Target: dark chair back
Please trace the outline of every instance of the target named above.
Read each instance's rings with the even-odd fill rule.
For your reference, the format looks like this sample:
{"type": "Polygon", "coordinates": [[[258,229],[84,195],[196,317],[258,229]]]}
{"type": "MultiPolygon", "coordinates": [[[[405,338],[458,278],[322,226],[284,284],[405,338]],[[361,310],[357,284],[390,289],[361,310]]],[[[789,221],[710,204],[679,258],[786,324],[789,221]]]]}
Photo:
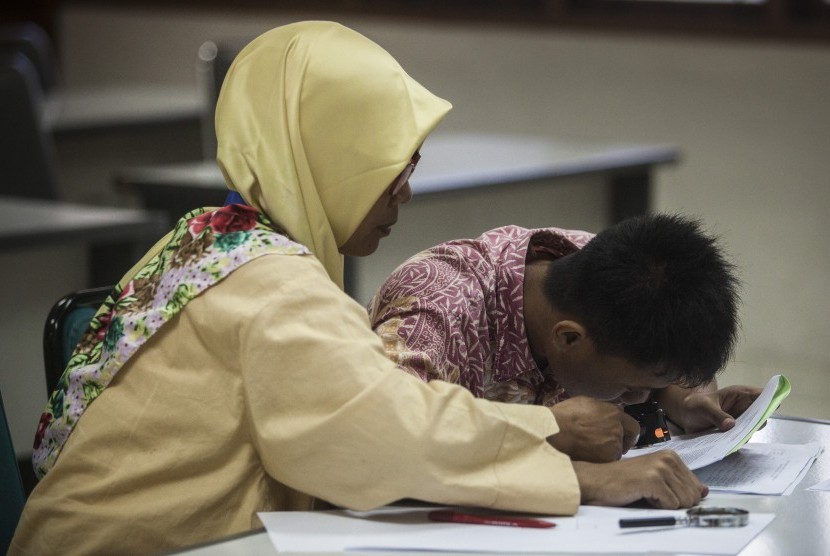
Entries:
{"type": "Polygon", "coordinates": [[[2,479],[0,483],[0,554],[6,554],[25,502],[24,489],[7,422],[1,394],[0,395],[0,475],[2,479]]]}
{"type": "Polygon", "coordinates": [[[59,86],[59,72],[54,47],[51,39],[44,29],[37,24],[30,22],[16,22],[0,25],[0,50],[11,51],[20,51],[31,61],[37,72],[40,87],[44,93],[49,94],[59,86]]]}
{"type": "Polygon", "coordinates": [[[43,342],[47,395],[51,394],[64,371],[72,353],[86,331],[92,318],[108,296],[113,291],[113,286],[100,287],[75,291],[64,296],[55,303],[48,314],[44,329],[43,342]]]}
{"type": "Polygon", "coordinates": [[[3,177],[0,187],[0,194],[12,196],[43,199],[59,199],[59,194],[51,134],[44,129],[42,120],[43,110],[43,96],[37,71],[31,60],[19,50],[0,50],[0,173],[3,177]]]}

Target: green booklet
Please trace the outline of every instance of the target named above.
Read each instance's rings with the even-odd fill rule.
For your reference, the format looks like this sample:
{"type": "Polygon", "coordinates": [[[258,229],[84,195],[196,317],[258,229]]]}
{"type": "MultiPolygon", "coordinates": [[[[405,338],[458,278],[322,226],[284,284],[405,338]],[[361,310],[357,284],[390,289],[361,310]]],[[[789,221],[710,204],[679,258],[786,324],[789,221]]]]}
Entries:
{"type": "MultiPolygon", "coordinates": [[[[775,375],[770,380],[762,393],[753,405],[748,409],[745,415],[758,406],[760,417],[748,419],[750,423],[754,422],[744,437],[730,450],[730,454],[735,452],[749,440],[753,433],[757,431],[764,423],[771,414],[779,407],[781,403],[789,394],[791,390],[791,385],[788,379],[782,375],[775,375]]],[[[739,423],[736,423],[736,429],[739,423]]]]}

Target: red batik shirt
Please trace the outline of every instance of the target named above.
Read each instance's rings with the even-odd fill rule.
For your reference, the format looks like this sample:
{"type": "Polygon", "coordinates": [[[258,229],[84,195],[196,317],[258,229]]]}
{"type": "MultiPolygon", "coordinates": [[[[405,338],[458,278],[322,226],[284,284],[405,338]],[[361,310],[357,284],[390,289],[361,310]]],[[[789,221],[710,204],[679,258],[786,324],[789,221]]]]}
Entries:
{"type": "Polygon", "coordinates": [[[528,229],[516,226],[506,226],[486,232],[478,238],[451,241],[424,251],[412,257],[395,270],[371,301],[369,311],[373,328],[383,340],[386,351],[393,360],[406,370],[424,380],[443,380],[464,386],[476,396],[496,401],[550,406],[566,398],[568,394],[545,372],[539,368],[532,357],[525,327],[523,307],[523,282],[526,263],[539,258],[558,258],[580,249],[593,237],[591,233],[554,228],[528,229]]]}

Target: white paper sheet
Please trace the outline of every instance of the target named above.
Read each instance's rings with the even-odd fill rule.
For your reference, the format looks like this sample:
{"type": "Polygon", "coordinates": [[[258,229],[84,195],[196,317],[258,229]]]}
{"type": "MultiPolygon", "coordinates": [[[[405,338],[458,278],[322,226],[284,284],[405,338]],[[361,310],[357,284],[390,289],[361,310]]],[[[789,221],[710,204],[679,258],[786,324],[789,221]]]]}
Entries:
{"type": "Polygon", "coordinates": [[[550,529],[535,529],[511,527],[429,522],[426,516],[430,508],[391,507],[369,512],[334,511],[316,512],[265,512],[258,514],[278,552],[343,552],[353,550],[415,550],[520,553],[603,553],[622,554],[654,552],[670,552],[721,555],[735,555],[773,520],[774,514],[751,514],[748,526],[735,528],[705,528],[677,527],[634,529],[620,529],[617,522],[622,518],[661,516],[683,516],[683,511],[651,510],[581,506],[576,517],[550,517],[557,527],[550,529]]]}
{"type": "Polygon", "coordinates": [[[736,421],[736,425],[728,431],[708,431],[695,434],[674,436],[670,441],[648,447],[633,449],[622,457],[626,458],[635,457],[669,449],[676,451],[687,466],[693,470],[699,469],[722,459],[740,448],[765,421],[770,414],[776,409],[784,397],[789,393],[790,387],[786,378],[780,375],[776,375],[771,378],[758,398],[736,421]]]}
{"type": "Polygon", "coordinates": [[[695,471],[699,479],[713,491],[771,495],[785,495],[790,493],[804,476],[823,449],[822,445],[816,442],[800,445],[749,442],[738,451],[719,461],[695,471]]]}

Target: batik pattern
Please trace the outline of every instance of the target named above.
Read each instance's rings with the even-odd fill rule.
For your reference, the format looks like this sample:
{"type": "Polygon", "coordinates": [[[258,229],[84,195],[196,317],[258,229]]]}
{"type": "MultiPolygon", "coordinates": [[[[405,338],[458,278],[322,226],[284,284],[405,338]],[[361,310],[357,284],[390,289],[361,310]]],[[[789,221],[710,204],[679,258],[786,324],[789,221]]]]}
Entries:
{"type": "Polygon", "coordinates": [[[426,381],[437,379],[462,385],[478,397],[502,402],[552,405],[568,396],[544,369],[538,368],[531,353],[524,320],[523,301],[523,283],[526,262],[542,258],[559,258],[580,249],[594,236],[590,233],[553,228],[528,230],[514,225],[492,230],[475,239],[451,241],[419,253],[405,262],[392,274],[372,301],[369,308],[373,326],[383,341],[387,353],[400,367],[426,381]]]}

